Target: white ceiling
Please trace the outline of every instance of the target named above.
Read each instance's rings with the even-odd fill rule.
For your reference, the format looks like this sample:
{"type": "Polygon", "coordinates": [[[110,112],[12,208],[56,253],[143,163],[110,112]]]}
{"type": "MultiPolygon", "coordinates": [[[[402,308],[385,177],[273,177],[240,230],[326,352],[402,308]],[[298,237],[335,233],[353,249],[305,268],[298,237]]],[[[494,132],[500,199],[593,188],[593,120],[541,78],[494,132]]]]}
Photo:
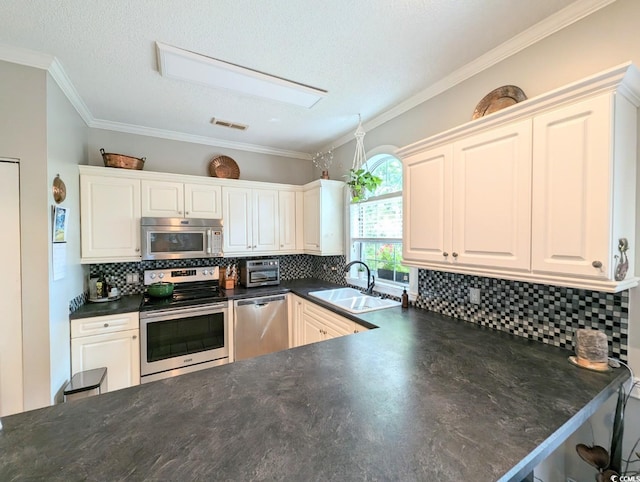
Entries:
{"type": "Polygon", "coordinates": [[[360,112],[366,129],[380,123],[403,106],[406,110],[431,88],[463,71],[464,66],[489,53],[512,39],[509,45],[522,48],[526,43],[549,33],[614,0],[356,0],[232,0],[3,0],[0,19],[0,58],[26,57],[33,51],[55,57],[55,78],[70,81],[66,91],[90,126],[194,141],[214,145],[300,157],[351,138],[360,112]],[[161,77],[158,71],[155,47],[157,41],[329,91],[311,110],[161,77]],[[211,117],[249,125],[248,130],[242,132],[211,125],[211,117]]]}

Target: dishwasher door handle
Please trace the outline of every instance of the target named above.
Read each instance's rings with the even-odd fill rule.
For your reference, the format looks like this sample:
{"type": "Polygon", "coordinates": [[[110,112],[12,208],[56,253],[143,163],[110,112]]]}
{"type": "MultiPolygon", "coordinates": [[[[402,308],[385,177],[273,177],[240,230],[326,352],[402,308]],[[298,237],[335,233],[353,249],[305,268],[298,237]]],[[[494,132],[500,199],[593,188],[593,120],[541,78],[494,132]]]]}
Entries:
{"type": "Polygon", "coordinates": [[[257,299],[238,300],[235,302],[236,306],[244,306],[251,305],[262,306],[266,306],[272,302],[277,302],[281,301],[282,302],[286,301],[285,295],[277,295],[275,296],[257,299]]]}

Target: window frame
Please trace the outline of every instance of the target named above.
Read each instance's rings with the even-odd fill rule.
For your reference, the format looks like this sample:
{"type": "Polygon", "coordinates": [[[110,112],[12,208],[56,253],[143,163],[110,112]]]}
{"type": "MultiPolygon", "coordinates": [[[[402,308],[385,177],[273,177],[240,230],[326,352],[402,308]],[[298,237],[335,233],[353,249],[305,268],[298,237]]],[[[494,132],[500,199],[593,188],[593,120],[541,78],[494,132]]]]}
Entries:
{"type": "MultiPolygon", "coordinates": [[[[418,276],[418,272],[417,268],[409,267],[409,286],[388,280],[380,280],[376,277],[374,291],[382,294],[400,297],[404,289],[407,289],[410,299],[414,300],[417,296],[418,276]]],[[[382,146],[367,153],[367,160],[364,166],[371,171],[382,164],[392,159],[402,163],[402,160],[395,155],[396,146],[382,146]]],[[[345,240],[345,250],[347,263],[360,259],[356,256],[354,243],[351,236],[351,206],[352,204],[349,192],[346,189],[345,217],[346,221],[345,240]]],[[[371,201],[378,201],[387,198],[394,198],[399,196],[402,200],[404,210],[404,196],[402,186],[400,191],[370,197],[364,202],[371,201]]],[[[348,284],[366,289],[367,282],[351,275],[352,271],[346,273],[345,277],[348,284]]],[[[402,236],[400,243],[405,242],[402,236]]],[[[404,171],[403,174],[403,184],[404,182],[404,171]]]]}

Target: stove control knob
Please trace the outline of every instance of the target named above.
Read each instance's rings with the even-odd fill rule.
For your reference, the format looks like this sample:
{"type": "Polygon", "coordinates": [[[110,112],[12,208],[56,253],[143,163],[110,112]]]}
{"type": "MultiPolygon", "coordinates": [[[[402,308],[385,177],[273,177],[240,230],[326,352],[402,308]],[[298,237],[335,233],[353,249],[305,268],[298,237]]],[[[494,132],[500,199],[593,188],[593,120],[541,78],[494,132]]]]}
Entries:
{"type": "Polygon", "coordinates": [[[151,273],[150,276],[150,278],[154,279],[156,276],[156,274],[155,273],[151,273]]]}
{"type": "Polygon", "coordinates": [[[160,279],[164,278],[164,273],[161,273],[158,275],[160,279]]]}
{"type": "Polygon", "coordinates": [[[208,270],[203,270],[202,274],[204,275],[208,275],[208,273],[209,275],[208,270]]]}

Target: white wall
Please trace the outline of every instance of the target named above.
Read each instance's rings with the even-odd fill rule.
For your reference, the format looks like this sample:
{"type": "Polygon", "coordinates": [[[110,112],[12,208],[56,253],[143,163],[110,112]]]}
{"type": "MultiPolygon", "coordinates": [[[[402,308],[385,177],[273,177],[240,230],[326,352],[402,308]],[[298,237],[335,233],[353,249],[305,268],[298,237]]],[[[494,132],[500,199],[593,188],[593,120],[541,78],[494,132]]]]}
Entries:
{"type": "Polygon", "coordinates": [[[48,270],[48,235],[49,231],[46,132],[46,72],[36,69],[0,61],[0,104],[2,111],[0,118],[0,149],[3,156],[20,159],[21,249],[23,329],[24,393],[25,410],[50,405],[49,346],[48,313],[49,309],[48,270]]]}
{"type": "Polygon", "coordinates": [[[311,161],[240,151],[178,141],[98,129],[91,129],[89,135],[88,152],[90,165],[104,165],[99,149],[104,148],[106,152],[122,154],[147,159],[144,166],[144,171],[150,171],[209,176],[208,167],[211,160],[220,155],[225,155],[235,160],[240,170],[240,179],[301,185],[315,179],[311,161]]]}
{"type": "MultiPolygon", "coordinates": [[[[78,164],[86,164],[88,133],[88,128],[51,76],[47,76],[47,178],[49,187],[58,173],[64,182],[67,190],[66,199],[59,205],[67,208],[69,217],[67,234],[65,278],[54,281],[51,255],[49,265],[49,320],[50,354],[50,394],[52,403],[62,402],[65,383],[71,378],[69,305],[70,300],[85,292],[85,272],[87,268],[80,264],[80,217],[78,164]]],[[[53,191],[48,189],[48,207],[56,205],[53,196],[53,191]]],[[[49,234],[52,230],[52,219],[50,215],[49,220],[49,234]]],[[[49,253],[52,248],[51,236],[49,236],[49,253]]]]}

